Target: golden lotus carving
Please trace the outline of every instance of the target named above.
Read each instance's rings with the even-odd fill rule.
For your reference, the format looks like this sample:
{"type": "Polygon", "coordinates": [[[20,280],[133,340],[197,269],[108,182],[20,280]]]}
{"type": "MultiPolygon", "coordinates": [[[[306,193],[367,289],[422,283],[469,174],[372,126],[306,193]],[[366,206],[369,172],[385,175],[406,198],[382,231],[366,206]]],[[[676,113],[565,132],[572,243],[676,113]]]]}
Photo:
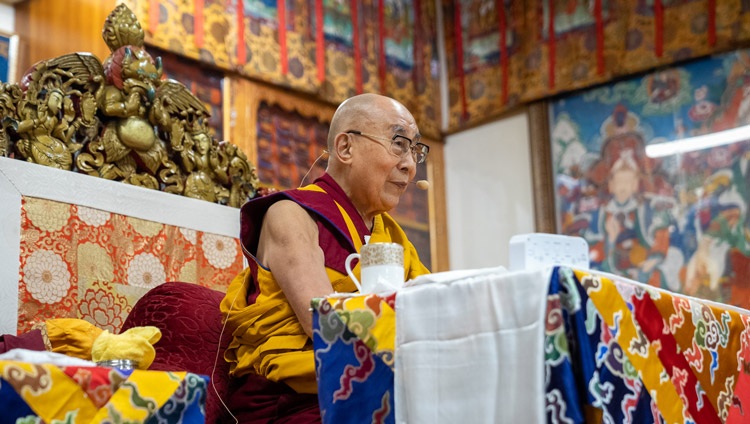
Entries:
{"type": "Polygon", "coordinates": [[[211,136],[207,123],[210,114],[204,104],[181,83],[173,80],[164,80],[160,58],[153,58],[143,47],[144,33],[136,17],[126,5],[120,3],[109,16],[103,28],[103,38],[112,53],[102,62],[91,54],[73,53],[37,63],[25,73],[20,84],[0,84],[0,155],[61,169],[68,170],[237,207],[256,194],[258,182],[255,168],[240,149],[228,142],[219,142],[211,136]]]}

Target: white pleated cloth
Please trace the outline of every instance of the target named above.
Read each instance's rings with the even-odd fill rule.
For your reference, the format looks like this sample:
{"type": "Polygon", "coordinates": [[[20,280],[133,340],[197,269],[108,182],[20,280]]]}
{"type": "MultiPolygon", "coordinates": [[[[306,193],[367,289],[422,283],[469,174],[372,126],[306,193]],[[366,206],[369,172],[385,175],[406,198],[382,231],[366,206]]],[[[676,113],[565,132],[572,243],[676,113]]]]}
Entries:
{"type": "Polygon", "coordinates": [[[544,339],[546,296],[551,269],[508,273],[503,267],[460,272],[448,272],[419,277],[398,293],[396,303],[395,400],[396,423],[451,423],[481,424],[486,423],[545,423],[544,382],[544,339]]]}

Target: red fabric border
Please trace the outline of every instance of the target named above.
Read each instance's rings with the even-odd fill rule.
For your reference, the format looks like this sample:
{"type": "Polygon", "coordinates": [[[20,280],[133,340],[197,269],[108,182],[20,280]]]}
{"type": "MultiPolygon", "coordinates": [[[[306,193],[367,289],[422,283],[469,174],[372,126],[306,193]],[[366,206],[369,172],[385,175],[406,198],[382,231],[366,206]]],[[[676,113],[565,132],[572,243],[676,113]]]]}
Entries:
{"type": "Polygon", "coordinates": [[[194,40],[195,44],[199,49],[204,47],[204,0],[194,0],[194,40]]]}
{"type": "Polygon", "coordinates": [[[323,0],[315,0],[315,12],[316,32],[315,36],[316,44],[316,53],[317,75],[318,82],[323,82],[325,79],[325,51],[324,28],[324,19],[323,0]]]}
{"type": "Polygon", "coordinates": [[[548,82],[549,88],[554,88],[555,84],[556,53],[555,24],[555,9],[554,0],[548,0],[548,4],[549,8],[548,12],[549,16],[548,29],[548,66],[549,64],[548,73],[548,82]]]}
{"type": "Polygon", "coordinates": [[[386,92],[386,64],[384,38],[385,40],[384,5],[384,0],[378,0],[378,43],[379,41],[378,50],[378,70],[380,85],[381,94],[386,92]]]}
{"type": "Polygon", "coordinates": [[[644,334],[652,344],[658,341],[661,345],[661,349],[658,349],[658,356],[668,374],[674,379],[674,371],[678,369],[686,374],[686,380],[683,393],[687,399],[686,404],[691,416],[697,423],[708,424],[722,424],[713,405],[707,397],[703,399],[702,408],[698,408],[699,400],[695,389],[699,383],[694,372],[683,355],[679,350],[675,337],[669,331],[665,331],[664,319],[653,300],[648,293],[644,291],[642,299],[635,296],[631,298],[634,308],[636,320],[644,334]]]}
{"type": "Polygon", "coordinates": [[[360,47],[359,29],[358,0],[350,0],[350,4],[352,25],[352,31],[353,39],[352,39],[354,59],[355,77],[355,89],[357,94],[363,93],[362,69],[361,46],[360,47]]]}
{"type": "Polygon", "coordinates": [[[716,42],[716,0],[708,0],[708,42],[711,47],[715,46],[716,42]]]}
{"type": "Polygon", "coordinates": [[[278,37],[281,71],[282,75],[287,75],[288,71],[288,58],[287,41],[286,37],[287,33],[286,24],[286,0],[277,0],[277,9],[278,31],[278,37]]]}
{"type": "Polygon", "coordinates": [[[243,0],[236,0],[237,26],[237,40],[238,38],[237,47],[237,59],[240,66],[244,65],[246,62],[245,32],[244,15],[244,7],[243,0]]]}
{"type": "Polygon", "coordinates": [[[507,25],[504,7],[504,0],[496,0],[496,5],[500,35],[499,45],[501,68],[501,99],[503,104],[507,104],[508,94],[508,84],[509,78],[508,74],[509,64],[507,46],[507,37],[506,39],[507,25]]]}
{"type": "Polygon", "coordinates": [[[657,57],[662,57],[663,53],[663,12],[664,14],[663,7],[661,0],[654,0],[654,37],[655,53],[657,57]]]}
{"type": "Polygon", "coordinates": [[[605,71],[604,54],[604,31],[602,7],[602,0],[595,0],[594,7],[594,11],[596,26],[596,48],[597,70],[597,75],[603,75],[605,71]]]}
{"type": "Polygon", "coordinates": [[[459,93],[462,109],[462,115],[465,119],[468,114],[468,108],[466,96],[465,84],[463,39],[461,17],[461,7],[460,0],[454,0],[454,35],[456,46],[456,72],[459,79],[459,93]]]}
{"type": "Polygon", "coordinates": [[[148,29],[151,34],[155,34],[157,28],[159,24],[160,4],[160,0],[150,0],[149,4],[148,15],[148,29]]]}
{"type": "Polygon", "coordinates": [[[421,37],[422,19],[421,0],[413,0],[414,12],[414,25],[412,29],[413,37],[413,62],[412,77],[415,90],[416,90],[418,81],[422,72],[422,41],[421,37]]]}

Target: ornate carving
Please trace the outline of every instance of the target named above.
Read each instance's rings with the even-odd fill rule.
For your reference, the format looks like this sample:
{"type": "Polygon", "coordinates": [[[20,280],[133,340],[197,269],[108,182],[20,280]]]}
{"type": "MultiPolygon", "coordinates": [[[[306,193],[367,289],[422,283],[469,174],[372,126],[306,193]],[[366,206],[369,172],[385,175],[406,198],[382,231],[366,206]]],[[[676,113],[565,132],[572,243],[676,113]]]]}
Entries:
{"type": "Polygon", "coordinates": [[[164,80],[160,58],[153,59],[143,46],[144,33],[136,17],[125,4],[119,4],[105,21],[103,37],[112,54],[102,62],[91,54],[73,53],[37,63],[25,73],[19,85],[0,84],[0,112],[3,117],[0,129],[0,155],[14,157],[36,163],[237,207],[255,195],[258,182],[255,168],[235,145],[213,139],[206,124],[210,115],[204,104],[182,84],[172,80],[164,80]]]}

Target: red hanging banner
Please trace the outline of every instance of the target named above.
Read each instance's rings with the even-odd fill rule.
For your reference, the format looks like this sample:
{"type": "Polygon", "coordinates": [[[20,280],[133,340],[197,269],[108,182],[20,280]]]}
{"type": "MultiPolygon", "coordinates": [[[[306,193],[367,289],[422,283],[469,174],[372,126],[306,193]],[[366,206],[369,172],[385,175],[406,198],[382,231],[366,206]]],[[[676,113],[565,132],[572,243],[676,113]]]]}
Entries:
{"type": "Polygon", "coordinates": [[[464,61],[463,36],[461,17],[461,0],[454,0],[454,37],[456,45],[456,73],[459,80],[459,93],[462,109],[462,117],[465,118],[468,116],[468,109],[465,86],[464,61]]]}
{"type": "Polygon", "coordinates": [[[359,29],[358,4],[358,0],[351,0],[350,3],[352,26],[352,37],[353,35],[352,44],[354,57],[355,85],[356,93],[360,95],[363,91],[362,69],[361,46],[360,48],[359,29]]]}
{"type": "Polygon", "coordinates": [[[417,88],[417,84],[420,78],[422,78],[422,46],[421,33],[422,25],[421,2],[420,0],[413,0],[414,6],[414,23],[412,27],[413,41],[413,57],[412,80],[416,91],[417,88]]]}
{"type": "Polygon", "coordinates": [[[246,61],[245,28],[244,15],[244,7],[243,0],[236,0],[237,26],[237,59],[240,66],[244,65],[246,61]]]}
{"type": "Polygon", "coordinates": [[[386,61],[384,39],[385,39],[384,8],[384,0],[378,0],[378,69],[380,88],[381,93],[386,93],[386,61]]]}
{"type": "Polygon", "coordinates": [[[204,0],[194,0],[194,43],[199,49],[203,48],[204,42],[204,0]]]}
{"type": "Polygon", "coordinates": [[[594,7],[596,34],[596,48],[597,70],[597,75],[603,75],[605,70],[604,55],[604,27],[602,5],[602,0],[595,0],[594,7]]]}
{"type": "Polygon", "coordinates": [[[316,44],[316,54],[317,76],[318,81],[322,83],[325,79],[325,51],[324,28],[324,19],[323,0],[315,0],[315,14],[316,32],[315,36],[316,44]]]}
{"type": "Polygon", "coordinates": [[[554,0],[548,0],[548,35],[548,63],[549,67],[548,72],[548,84],[550,89],[553,89],[555,85],[556,53],[555,24],[555,7],[554,0]]]}
{"type": "Polygon", "coordinates": [[[287,75],[288,71],[288,56],[286,36],[286,0],[277,0],[278,26],[278,41],[279,45],[281,70],[282,75],[287,75]]]}
{"type": "Polygon", "coordinates": [[[661,0],[654,0],[654,26],[655,24],[654,32],[654,39],[655,53],[657,57],[662,57],[663,53],[663,6],[661,0]]]}
{"type": "Polygon", "coordinates": [[[148,22],[148,29],[151,34],[155,34],[159,23],[160,17],[160,0],[150,0],[149,4],[148,17],[149,15],[148,22]]]}
{"type": "Polygon", "coordinates": [[[711,47],[714,47],[716,43],[716,4],[715,0],[708,0],[708,6],[707,4],[708,12],[708,42],[711,47]]]}
{"type": "Polygon", "coordinates": [[[508,84],[509,78],[508,74],[509,66],[509,62],[507,44],[507,27],[506,16],[504,8],[504,0],[496,0],[495,6],[497,10],[500,37],[499,41],[499,45],[501,69],[501,99],[503,104],[507,104],[508,94],[508,84]]]}

